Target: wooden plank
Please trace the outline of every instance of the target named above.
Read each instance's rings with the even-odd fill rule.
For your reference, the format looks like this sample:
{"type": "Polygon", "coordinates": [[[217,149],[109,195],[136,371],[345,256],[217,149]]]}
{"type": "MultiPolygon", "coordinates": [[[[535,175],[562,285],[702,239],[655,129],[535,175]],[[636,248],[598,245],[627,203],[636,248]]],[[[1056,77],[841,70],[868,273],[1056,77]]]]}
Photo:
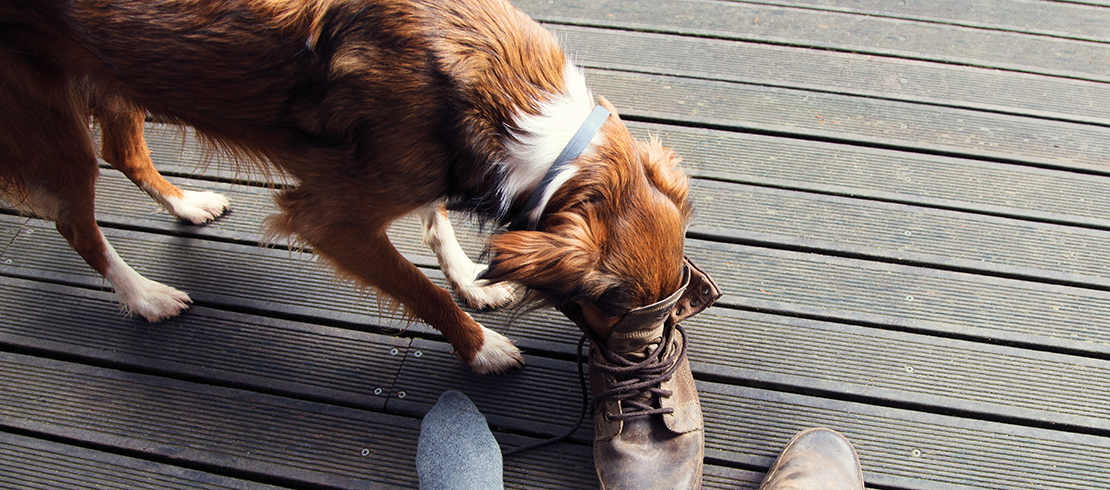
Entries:
{"type": "Polygon", "coordinates": [[[544,22],[748,41],[895,57],[1040,74],[1095,81],[1110,81],[1110,52],[1099,43],[958,26],[835,12],[744,3],[701,0],[677,0],[666,2],[631,3],[612,0],[563,0],[556,2],[545,0],[514,0],[514,4],[534,18],[544,22]]]}
{"type": "Polygon", "coordinates": [[[758,490],[765,473],[718,466],[707,464],[703,469],[703,477],[702,488],[706,490],[758,490]]]}
{"type": "Polygon", "coordinates": [[[950,108],[917,105],[900,102],[779,88],[754,87],[748,85],[663,76],[594,70],[587,70],[587,79],[595,92],[610,99],[625,117],[654,121],[787,136],[948,155],[1108,174],[1110,170],[1106,163],[1110,158],[1110,128],[950,108]]]}
{"type": "Polygon", "coordinates": [[[880,0],[763,0],[757,3],[794,7],[812,8],[831,11],[973,27],[1101,42],[1110,41],[1106,28],[1110,23],[1110,10],[1080,3],[1018,0],[935,0],[927,3],[911,2],[884,2],[880,0]]]}
{"type": "MultiPolygon", "coordinates": [[[[415,454],[421,420],[168,379],[0,352],[0,426],[49,435],[128,454],[236,474],[242,478],[269,481],[304,488],[412,488],[416,487],[415,454]]],[[[560,444],[546,449],[514,456],[505,461],[506,488],[596,488],[589,447],[560,444]],[[575,484],[593,478],[593,485],[575,484]]],[[[507,448],[536,441],[525,437],[501,433],[496,436],[507,448]]]]}
{"type": "MultiPolygon", "coordinates": [[[[276,475],[342,487],[353,477],[382,478],[381,472],[394,471],[392,483],[412,480],[399,469],[411,464],[416,427],[405,419],[270,397],[57,362],[4,353],[0,421],[8,425],[186,461],[254,471],[263,468],[276,475]],[[359,447],[370,447],[396,471],[377,465],[371,470],[362,462],[359,447]],[[249,427],[288,427],[281,432],[266,431],[263,444],[249,427]],[[149,416],[172,407],[174,418],[149,416]],[[390,426],[388,432],[366,431],[370,426],[390,426]],[[398,442],[383,452],[386,437],[398,442]],[[343,472],[342,479],[328,472],[343,472]],[[199,426],[206,432],[193,435],[199,426]]],[[[1108,461],[1100,456],[1107,447],[1106,438],[957,418],[755,389],[699,382],[707,418],[707,456],[720,460],[766,467],[792,433],[812,425],[828,426],[846,433],[860,451],[870,485],[905,485],[912,482],[914,488],[948,488],[944,484],[986,489],[1000,481],[1010,488],[1040,485],[1046,488],[1065,488],[1087,478],[1094,482],[1106,475],[1108,461]]]]}
{"type": "Polygon", "coordinates": [[[781,250],[688,240],[687,253],[717,281],[726,293],[720,304],[786,315],[878,326],[885,328],[988,342],[996,342],[1103,357],[1110,353],[1110,334],[1102,325],[1110,315],[1110,292],[1034,283],[1017,280],[781,250]]]}
{"type": "Polygon", "coordinates": [[[111,293],[10,278],[0,277],[0,293],[7,301],[0,303],[0,344],[21,351],[48,352],[53,356],[151,373],[168,373],[174,377],[362,408],[382,410],[393,388],[410,340],[395,337],[245,315],[195,306],[185,315],[156,324],[121,316],[111,293]],[[44,312],[50,312],[49,320],[44,320],[44,312]]]}
{"type": "Polygon", "coordinates": [[[1104,210],[1110,207],[1110,196],[1104,190],[1110,186],[1110,178],[1071,172],[895,151],[712,130],[630,122],[629,127],[640,136],[657,135],[683,157],[683,168],[695,177],[828,194],[919,205],[1055,223],[1110,229],[1104,210]]]}
{"type": "Polygon", "coordinates": [[[692,368],[700,378],[738,385],[773,387],[778,391],[800,392],[934,413],[959,413],[962,417],[1008,421],[1014,424],[1110,436],[1110,397],[1102,389],[1110,379],[1110,361],[1106,360],[873,328],[715,307],[687,321],[692,368]]]}
{"type": "Polygon", "coordinates": [[[1110,447],[1110,438],[1085,435],[935,414],[930,414],[754,388],[730,386],[699,382],[698,387],[707,418],[706,432],[718,435],[707,439],[706,457],[768,467],[793,434],[810,427],[825,426],[841,432],[852,441],[859,452],[867,486],[874,488],[910,488],[924,490],[992,488],[1022,489],[1029,488],[1070,489],[1097,486],[1110,478],[1110,459],[1105,457],[1110,447]]]}
{"type": "Polygon", "coordinates": [[[1110,290],[1110,259],[1102,251],[1110,240],[1110,232],[943,210],[784,190],[699,180],[692,182],[691,192],[699,214],[696,223],[689,231],[690,235],[702,239],[822,252],[949,269],[972,271],[1110,290]]]}
{"type": "MultiPolygon", "coordinates": [[[[224,195],[231,201],[231,212],[205,225],[195,225],[178,220],[164,210],[117,171],[110,169],[101,169],[101,177],[97,185],[96,211],[98,221],[104,226],[132,229],[155,230],[180,236],[199,237],[252,245],[261,245],[285,250],[292,249],[309,253],[312,249],[286,237],[267,237],[266,219],[278,211],[272,197],[273,191],[265,187],[168,176],[167,180],[185,189],[213,191],[224,195]]],[[[407,217],[396,223],[388,232],[399,251],[413,262],[426,267],[438,267],[438,263],[431,251],[422,244],[422,232],[417,217],[407,217]]],[[[478,258],[486,240],[476,225],[456,218],[460,243],[470,256],[478,258]]]]}
{"type": "MultiPolygon", "coordinates": [[[[201,236],[245,243],[261,243],[265,230],[265,219],[277,212],[272,190],[264,187],[180,177],[167,176],[167,180],[183,189],[197,191],[210,191],[222,194],[231,201],[231,211],[207,224],[196,225],[176,219],[130,181],[120,172],[113,169],[100,169],[101,176],[97,183],[96,210],[97,218],[100,222],[122,227],[153,229],[182,236],[201,236]]],[[[288,245],[285,239],[276,239],[274,245],[288,245]]]]}
{"type": "Polygon", "coordinates": [[[13,489],[30,490],[84,489],[159,490],[209,489],[214,490],[275,490],[279,488],[265,483],[242,480],[110,453],[0,432],[0,486],[13,489]]]}
{"type": "Polygon", "coordinates": [[[237,473],[245,477],[304,485],[313,484],[328,488],[396,488],[415,484],[413,461],[420,421],[411,419],[186,382],[0,352],[0,426],[69,439],[130,454],[237,473]]]}
{"type": "MultiPolygon", "coordinates": [[[[1033,277],[1048,281],[1107,286],[1105,259],[1097,252],[1106,232],[922,208],[700,180],[694,180],[691,189],[699,215],[692,232],[699,237],[828,251],[1001,274],[1033,277]]],[[[794,145],[783,153],[780,140],[708,134],[672,128],[662,136],[680,152],[691,151],[694,162],[686,164],[695,175],[713,176],[714,160],[723,168],[748,163],[739,172],[763,172],[746,179],[743,173],[720,176],[734,180],[786,185],[790,181],[821,182],[816,177],[840,180],[839,185],[806,189],[856,196],[870,187],[889,186],[905,194],[919,186],[918,195],[899,197],[896,193],[870,191],[875,198],[916,202],[944,207],[962,207],[926,195],[957,194],[972,201],[961,206],[967,211],[996,213],[1110,228],[1110,220],[1097,218],[1110,203],[1110,195],[1102,191],[1110,184],[1110,178],[993,164],[920,158],[895,154],[844,154],[849,151],[835,145],[794,145]],[[856,182],[848,181],[852,173],[837,171],[850,163],[858,169],[856,182]],[[731,147],[749,157],[742,161],[728,160],[731,147]],[[1017,212],[1009,206],[1026,206],[1027,212],[1017,212]],[[971,191],[969,182],[978,183],[978,192],[971,191]]],[[[135,205],[147,197],[114,171],[106,170],[100,184],[98,210],[101,220],[117,225],[140,226],[207,236],[230,237],[254,244],[261,239],[259,222],[275,210],[266,188],[169,178],[182,185],[225,193],[232,199],[235,213],[202,228],[181,224],[165,213],[149,214],[135,205]]],[[[438,264],[421,243],[419,226],[413,218],[398,221],[390,232],[399,250],[415,263],[434,268],[438,264]]],[[[472,257],[480,255],[484,237],[474,222],[457,222],[461,242],[472,257]]]]}
{"type": "Polygon", "coordinates": [[[663,34],[560,25],[548,25],[572,55],[575,63],[584,67],[744,83],[753,85],[792,88],[962,108],[1100,125],[1110,125],[1110,84],[956,65],[931,63],[855,53],[815,50],[799,47],[663,34]]]}
{"type": "MultiPolygon", "coordinates": [[[[398,377],[395,390],[398,394],[405,393],[405,397],[395,396],[390,399],[386,409],[399,413],[424,415],[444,391],[454,389],[463,391],[483,413],[492,425],[540,437],[550,437],[561,434],[573,427],[581,412],[582,394],[577,369],[574,363],[537,356],[529,356],[523,369],[496,376],[486,376],[475,374],[461,367],[453,356],[451,346],[443,342],[414,338],[410,353],[398,377]]],[[[592,422],[588,417],[574,437],[577,443],[593,441],[592,422]]]]}
{"type": "MultiPolygon", "coordinates": [[[[379,305],[374,297],[359,292],[351,284],[335,281],[332,271],[317,264],[311,254],[255,246],[149,234],[136,231],[104,228],[105,235],[125,260],[148,278],[173,285],[189,293],[196,305],[252,312],[268,316],[309,320],[377,333],[387,332],[439,336],[438,332],[422,322],[405,320],[401,315],[379,305]]],[[[68,245],[49,223],[39,220],[0,215],[0,235],[9,246],[0,254],[0,275],[103,289],[105,283],[68,245]]],[[[545,351],[552,349],[550,339],[555,338],[568,345],[577,341],[578,335],[569,320],[555,315],[533,315],[512,309],[493,313],[474,313],[479,321],[510,336],[536,328],[539,333],[530,333],[527,339],[516,339],[520,346],[545,351]]],[[[426,274],[441,286],[447,286],[439,270],[425,270],[426,274]]]]}
{"type": "MultiPolygon", "coordinates": [[[[739,464],[760,464],[758,459],[753,459],[753,456],[749,453],[736,453],[737,455],[732,459],[722,459],[725,461],[733,461],[739,464]]],[[[731,413],[735,406],[735,400],[729,398],[729,400],[720,402],[720,403],[730,408],[722,408],[716,409],[723,411],[719,413],[731,413]]],[[[723,441],[715,438],[711,441],[714,445],[727,444],[731,444],[731,439],[727,438],[723,441]]],[[[775,270],[774,266],[756,270],[758,273],[762,274],[769,270],[775,270]]],[[[704,265],[707,263],[705,256],[699,256],[698,261],[704,265]]],[[[810,273],[812,274],[802,274],[801,277],[819,277],[821,276],[810,273]]],[[[801,417],[807,422],[813,420],[808,413],[806,417],[801,417]]],[[[798,419],[792,419],[794,424],[803,423],[798,419]]],[[[722,269],[716,268],[718,269],[711,269],[712,273],[718,272],[722,269]]],[[[727,288],[730,292],[730,298],[732,295],[731,291],[735,291],[735,288],[727,288]]],[[[712,408],[707,400],[707,412],[712,408]]],[[[727,430],[719,433],[724,434],[734,433],[727,430]]],[[[736,269],[734,264],[729,264],[729,267],[736,269]]],[[[729,422],[719,422],[726,425],[729,422]]],[[[718,279],[723,276],[717,275],[718,279]]],[[[849,290],[848,293],[852,293],[849,290]]]]}

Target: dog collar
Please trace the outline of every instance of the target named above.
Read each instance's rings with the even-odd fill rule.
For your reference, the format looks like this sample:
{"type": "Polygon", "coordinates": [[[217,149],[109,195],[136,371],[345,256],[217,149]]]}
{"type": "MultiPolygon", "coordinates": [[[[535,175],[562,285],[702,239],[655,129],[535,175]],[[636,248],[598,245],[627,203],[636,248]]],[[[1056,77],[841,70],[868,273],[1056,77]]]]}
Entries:
{"type": "Polygon", "coordinates": [[[611,113],[602,106],[597,105],[583,123],[556,159],[528,200],[525,206],[507,228],[512,231],[527,230],[534,230],[538,224],[539,217],[542,213],[541,202],[549,187],[556,177],[570,161],[581,155],[611,113]]]}

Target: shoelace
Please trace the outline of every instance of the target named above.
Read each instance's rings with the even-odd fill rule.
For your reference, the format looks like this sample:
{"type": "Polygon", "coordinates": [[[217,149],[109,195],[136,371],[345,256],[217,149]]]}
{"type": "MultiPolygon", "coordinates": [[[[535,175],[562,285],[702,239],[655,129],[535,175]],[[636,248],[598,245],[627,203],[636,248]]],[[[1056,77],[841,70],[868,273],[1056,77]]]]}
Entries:
{"type": "Polygon", "coordinates": [[[660,389],[661,383],[670,379],[686,357],[687,334],[681,326],[675,325],[673,330],[682,336],[682,344],[672,363],[662,359],[662,353],[666,350],[664,341],[643,361],[637,362],[630,361],[615,353],[601,342],[596,342],[607,362],[619,365],[615,367],[597,365],[598,370],[607,372],[626,380],[615,383],[591,402],[588,401],[588,395],[583,367],[582,349],[588,336],[584,333],[580,338],[577,351],[577,364],[582,397],[582,408],[578,419],[574,426],[561,435],[542,441],[508,450],[503,453],[503,457],[544,447],[565,440],[578,430],[583,422],[587,413],[591,413],[598,403],[610,398],[632,405],[638,410],[606,415],[609,420],[625,420],[630,418],[662,414],[673,413],[674,408],[654,408],[644,403],[630,399],[643,395],[645,391],[661,396],[672,396],[672,391],[660,389]]]}
{"type": "Polygon", "coordinates": [[[608,398],[623,402],[622,407],[629,404],[636,409],[618,414],[605,413],[608,420],[619,420],[652,415],[674,413],[674,408],[655,408],[637,399],[648,393],[659,396],[671,396],[672,392],[659,387],[662,382],[670,379],[686,355],[685,331],[678,325],[674,330],[683,336],[683,342],[672,363],[662,357],[666,346],[662,338],[659,345],[645,360],[638,362],[631,361],[615,353],[602,342],[597,345],[609,365],[596,365],[601,374],[606,373],[611,374],[617,379],[624,379],[614,383],[595,398],[591,404],[591,410],[608,398]]]}

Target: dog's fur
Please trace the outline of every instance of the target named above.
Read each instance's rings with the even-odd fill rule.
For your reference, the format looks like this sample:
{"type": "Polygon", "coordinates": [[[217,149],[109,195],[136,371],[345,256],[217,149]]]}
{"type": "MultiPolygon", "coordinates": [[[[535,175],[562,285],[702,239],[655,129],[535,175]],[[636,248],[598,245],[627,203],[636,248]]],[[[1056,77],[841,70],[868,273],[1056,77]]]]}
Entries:
{"type": "Polygon", "coordinates": [[[519,353],[505,338],[479,325],[392,247],[384,231],[392,220],[417,211],[450,282],[475,307],[498,307],[513,300],[513,283],[529,289],[529,298],[556,305],[579,304],[599,331],[629,310],[658,301],[679,288],[684,232],[690,213],[686,179],[672,153],[655,142],[635,141],[606,100],[600,102],[613,112],[583,155],[561,174],[538,218],[538,230],[499,232],[489,239],[490,268],[480,272],[458,248],[443,206],[470,213],[487,222],[504,225],[520,211],[545,172],[595,104],[578,70],[571,65],[550,33],[503,0],[0,0],[0,190],[9,204],[52,220],[76,251],[111,283],[128,309],[152,321],[172,317],[188,306],[187,295],[139,276],[113,252],[94,222],[93,197],[98,165],[88,126],[90,115],[102,128],[101,156],[182,219],[198,223],[220,216],[229,206],[221,195],[183,191],[166,182],[151,165],[142,134],[146,113],[195,127],[204,137],[247,160],[273,163],[298,184],[276,195],[281,212],[269,223],[276,233],[296,235],[343,273],[399,301],[409,313],[442,331],[463,361],[479,372],[498,372],[521,363],[519,353]]]}

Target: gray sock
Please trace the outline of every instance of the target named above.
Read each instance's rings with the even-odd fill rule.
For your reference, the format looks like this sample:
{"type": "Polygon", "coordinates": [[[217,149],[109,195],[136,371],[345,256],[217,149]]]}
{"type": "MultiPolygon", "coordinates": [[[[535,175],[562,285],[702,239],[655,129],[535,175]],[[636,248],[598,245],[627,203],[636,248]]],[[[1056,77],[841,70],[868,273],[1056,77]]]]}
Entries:
{"type": "Polygon", "coordinates": [[[421,490],[503,490],[502,459],[500,449],[489,428],[485,418],[465,395],[457,391],[451,390],[444,392],[437,403],[423,419],[419,438],[416,465],[421,490]]]}

